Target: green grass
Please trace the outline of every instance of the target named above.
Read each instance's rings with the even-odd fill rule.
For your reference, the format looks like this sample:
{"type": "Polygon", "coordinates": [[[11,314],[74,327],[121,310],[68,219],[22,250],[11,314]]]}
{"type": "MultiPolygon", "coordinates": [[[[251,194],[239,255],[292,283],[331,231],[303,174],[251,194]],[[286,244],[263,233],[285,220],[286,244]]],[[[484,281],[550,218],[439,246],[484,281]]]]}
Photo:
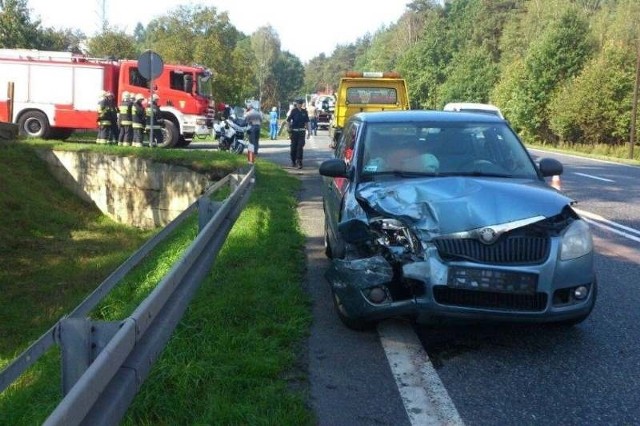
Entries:
{"type": "MultiPolygon", "coordinates": [[[[313,416],[307,404],[308,383],[304,366],[299,365],[311,319],[309,301],[300,284],[304,270],[304,236],[300,230],[295,208],[300,182],[275,165],[259,160],[256,186],[247,206],[234,226],[213,267],[127,414],[124,424],[259,424],[298,425],[313,424],[313,416]]],[[[149,237],[151,233],[115,224],[56,185],[32,151],[34,147],[110,152],[121,155],[151,155],[159,161],[176,162],[213,175],[237,168],[247,160],[236,155],[216,152],[188,152],[177,150],[146,150],[75,143],[29,142],[0,144],[0,186],[13,188],[0,194],[0,205],[5,213],[0,221],[0,230],[3,234],[0,247],[0,302],[3,306],[0,327],[0,365],[4,365],[81,300],[149,237]],[[73,294],[66,289],[71,281],[77,284],[73,294]],[[16,209],[29,214],[5,214],[16,209]],[[51,275],[51,265],[55,265],[57,273],[51,275]]],[[[122,281],[92,314],[95,319],[114,320],[126,317],[155,286],[196,236],[197,221],[194,215],[122,281]]],[[[0,425],[41,424],[60,401],[59,353],[53,349],[13,386],[0,395],[0,425]]]]}

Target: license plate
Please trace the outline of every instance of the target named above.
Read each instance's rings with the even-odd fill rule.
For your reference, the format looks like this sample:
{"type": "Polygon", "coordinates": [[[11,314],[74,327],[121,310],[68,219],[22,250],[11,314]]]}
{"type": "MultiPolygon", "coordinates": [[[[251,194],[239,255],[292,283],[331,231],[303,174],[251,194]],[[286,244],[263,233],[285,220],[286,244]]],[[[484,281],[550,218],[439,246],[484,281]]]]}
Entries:
{"type": "Polygon", "coordinates": [[[535,274],[519,273],[491,270],[453,267],[449,271],[449,275],[447,285],[451,288],[491,292],[519,294],[535,294],[537,287],[537,280],[538,276],[535,274]]]}

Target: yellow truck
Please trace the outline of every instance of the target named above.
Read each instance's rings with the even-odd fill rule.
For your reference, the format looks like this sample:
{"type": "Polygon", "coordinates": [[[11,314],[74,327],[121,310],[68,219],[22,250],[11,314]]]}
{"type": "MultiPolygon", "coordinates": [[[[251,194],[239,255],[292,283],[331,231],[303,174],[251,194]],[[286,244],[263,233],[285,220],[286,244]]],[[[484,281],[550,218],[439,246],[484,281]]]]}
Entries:
{"type": "Polygon", "coordinates": [[[361,72],[349,71],[341,78],[336,96],[335,110],[331,120],[329,129],[332,144],[336,144],[342,134],[342,130],[348,118],[352,115],[361,112],[400,110],[410,110],[406,81],[396,72],[361,72]]]}

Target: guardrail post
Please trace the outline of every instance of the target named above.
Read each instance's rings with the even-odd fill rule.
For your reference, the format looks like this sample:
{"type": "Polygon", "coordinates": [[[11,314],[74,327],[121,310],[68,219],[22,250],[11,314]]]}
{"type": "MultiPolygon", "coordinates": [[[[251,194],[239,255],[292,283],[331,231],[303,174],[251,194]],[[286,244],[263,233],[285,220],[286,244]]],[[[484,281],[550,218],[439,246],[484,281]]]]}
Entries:
{"type": "Polygon", "coordinates": [[[119,329],[121,322],[94,322],[84,318],[65,318],[59,321],[59,340],[61,351],[62,377],[62,388],[63,396],[67,394],[119,329]]]}

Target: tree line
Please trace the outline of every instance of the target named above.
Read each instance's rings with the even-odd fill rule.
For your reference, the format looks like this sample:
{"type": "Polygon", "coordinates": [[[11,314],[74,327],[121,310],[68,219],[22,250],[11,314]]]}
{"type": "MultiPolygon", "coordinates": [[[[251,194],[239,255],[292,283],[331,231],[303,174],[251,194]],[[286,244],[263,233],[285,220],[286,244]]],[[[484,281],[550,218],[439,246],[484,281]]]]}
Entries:
{"type": "Polygon", "coordinates": [[[373,71],[399,71],[407,81],[413,108],[440,109],[448,102],[460,101],[492,103],[500,107],[514,128],[526,138],[548,144],[598,144],[621,145],[629,141],[633,120],[634,93],[640,54],[640,1],[629,0],[414,0],[406,4],[405,13],[394,23],[337,46],[330,55],[321,54],[304,64],[295,55],[282,49],[277,32],[270,26],[259,27],[251,34],[244,34],[233,26],[226,12],[219,12],[215,7],[181,6],[145,26],[138,24],[132,36],[105,23],[101,33],[89,38],[77,30],[44,28],[31,17],[26,0],[5,0],[0,3],[0,46],[5,47],[36,48],[46,50],[81,50],[94,57],[135,58],[144,50],[151,49],[160,54],[167,63],[200,64],[213,70],[212,92],[215,99],[231,104],[238,104],[249,98],[258,98],[264,106],[287,105],[294,98],[307,93],[336,91],[341,74],[348,70],[373,71]]]}
{"type": "Polygon", "coordinates": [[[448,102],[473,102],[492,103],[500,107],[514,128],[527,139],[550,144],[601,144],[620,145],[629,142],[632,125],[633,100],[640,54],[640,3],[636,0],[454,0],[442,2],[433,0],[415,0],[407,5],[407,10],[397,23],[349,44],[337,47],[331,57],[316,57],[306,66],[306,83],[309,90],[335,84],[337,72],[347,69],[370,70],[397,70],[406,78],[414,108],[441,109],[448,102]]]}

